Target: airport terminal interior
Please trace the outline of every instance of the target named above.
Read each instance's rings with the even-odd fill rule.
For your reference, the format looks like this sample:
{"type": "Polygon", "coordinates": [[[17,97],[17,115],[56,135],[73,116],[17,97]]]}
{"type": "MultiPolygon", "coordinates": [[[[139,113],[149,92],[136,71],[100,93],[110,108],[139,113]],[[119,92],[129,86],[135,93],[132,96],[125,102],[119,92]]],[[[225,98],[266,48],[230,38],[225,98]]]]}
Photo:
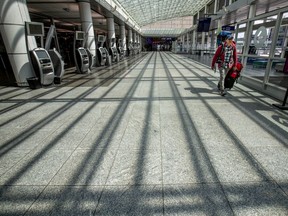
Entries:
{"type": "Polygon", "coordinates": [[[0,216],[21,215],[76,215],[122,215],[193,215],[288,216],[288,211],[288,69],[288,0],[61,0],[1,0],[0,5],[0,216]],[[238,60],[243,66],[239,77],[225,95],[218,94],[219,71],[211,70],[211,62],[219,43],[219,36],[225,31],[233,36],[238,60]]]}

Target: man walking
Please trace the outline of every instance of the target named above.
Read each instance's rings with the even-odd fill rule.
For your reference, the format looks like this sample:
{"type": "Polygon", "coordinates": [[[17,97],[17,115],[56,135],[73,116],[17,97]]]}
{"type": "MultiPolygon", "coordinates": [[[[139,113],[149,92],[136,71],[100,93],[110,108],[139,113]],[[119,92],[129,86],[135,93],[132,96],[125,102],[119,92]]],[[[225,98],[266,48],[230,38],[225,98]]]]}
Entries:
{"type": "Polygon", "coordinates": [[[212,60],[212,64],[211,66],[212,70],[215,70],[215,63],[217,63],[220,74],[220,80],[218,84],[218,87],[222,96],[224,96],[226,93],[225,89],[224,84],[225,77],[228,72],[230,68],[234,67],[235,68],[236,67],[237,59],[237,55],[235,43],[233,40],[233,35],[228,35],[230,36],[227,36],[224,42],[218,47],[212,60]]]}

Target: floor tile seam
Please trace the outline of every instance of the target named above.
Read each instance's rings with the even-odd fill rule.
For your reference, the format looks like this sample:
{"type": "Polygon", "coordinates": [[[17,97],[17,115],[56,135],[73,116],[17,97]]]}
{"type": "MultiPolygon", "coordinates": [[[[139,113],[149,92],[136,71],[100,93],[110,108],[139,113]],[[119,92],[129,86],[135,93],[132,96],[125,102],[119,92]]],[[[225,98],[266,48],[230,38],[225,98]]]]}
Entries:
{"type": "MultiPolygon", "coordinates": [[[[280,189],[285,192],[282,188],[280,188],[282,187],[278,184],[277,183],[271,176],[267,171],[267,170],[264,169],[269,176],[271,177],[274,182],[276,182],[276,183],[280,189]]],[[[259,160],[257,164],[260,165],[261,165],[259,162],[259,160]]],[[[261,102],[261,101],[260,100],[260,102],[261,102]]],[[[287,193],[285,193],[285,194],[286,194],[287,193]]]]}
{"type": "Polygon", "coordinates": [[[256,184],[256,186],[259,184],[264,184],[266,183],[271,184],[275,184],[280,190],[280,188],[277,183],[278,182],[266,180],[268,181],[222,181],[220,182],[216,181],[196,182],[176,183],[163,183],[165,184],[159,183],[152,183],[132,184],[45,184],[41,185],[41,184],[30,185],[22,184],[17,185],[13,184],[12,185],[6,184],[1,185],[1,186],[6,187],[53,187],[125,187],[132,186],[130,187],[139,186],[139,187],[146,186],[165,186],[163,187],[170,186],[179,186],[200,185],[218,185],[223,184],[224,186],[233,185],[237,185],[242,186],[245,184],[251,185],[256,184]]]}
{"type": "MultiPolygon", "coordinates": [[[[48,183],[46,186],[42,186],[44,187],[38,195],[33,201],[27,209],[23,214],[23,216],[25,216],[30,210],[33,206],[38,200],[39,198],[40,200],[40,198],[48,186],[48,183]]],[[[49,215],[50,215],[52,211],[51,209],[49,215]]]]}
{"type": "MultiPolygon", "coordinates": [[[[161,143],[162,147],[161,152],[162,164],[161,162],[162,172],[162,191],[163,213],[165,213],[165,191],[164,193],[165,182],[163,174],[163,156],[164,152],[163,147],[162,136],[161,137],[161,143]]],[[[164,65],[165,64],[164,67],[165,73],[167,73],[167,70],[169,71],[170,76],[165,75],[168,77],[168,82],[172,82],[175,83],[174,79],[173,81],[173,76],[171,74],[170,70],[172,70],[173,69],[168,68],[170,69],[167,68],[167,64],[164,63],[161,55],[160,53],[161,61],[164,65]]],[[[174,66],[173,70],[176,70],[178,69],[174,66]]],[[[161,106],[159,112],[161,114],[161,106]]],[[[173,95],[173,99],[175,96],[176,95],[173,95]]],[[[173,91],[170,86],[171,91],[173,91]]],[[[179,96],[181,98],[182,98],[180,94],[179,96]]],[[[160,119],[161,119],[161,115],[160,115],[160,119]]],[[[160,120],[160,122],[163,122],[161,120],[160,120]]],[[[160,128],[161,127],[161,123],[160,124],[160,128]]],[[[161,129],[160,131],[162,131],[161,129]]],[[[162,135],[162,133],[160,134],[162,135]]]]}
{"type": "MultiPolygon", "coordinates": [[[[40,98],[44,95],[41,94],[45,94],[45,95],[49,94],[53,92],[55,93],[58,90],[55,88],[52,89],[50,89],[44,92],[40,92],[39,94],[34,96],[31,98],[17,99],[21,101],[16,104],[18,104],[16,108],[21,107],[21,106],[31,102],[38,102],[34,100],[40,98]]],[[[72,89],[75,89],[75,87],[71,87],[71,88],[64,92],[68,92],[72,89]]],[[[65,93],[61,92],[59,93],[61,94],[54,97],[56,98],[62,95],[63,94],[65,93]]],[[[42,102],[44,104],[38,105],[41,106],[46,103],[42,102]]],[[[0,112],[1,114],[3,113],[1,112],[0,112]]],[[[29,93],[28,91],[27,93],[29,93]]]]}
{"type": "MultiPolygon", "coordinates": [[[[253,115],[242,106],[238,105],[232,100],[231,99],[230,104],[232,104],[245,115],[247,116],[264,131],[270,135],[279,142],[284,145],[288,142],[285,142],[287,138],[283,135],[285,134],[279,132],[279,129],[278,131],[273,128],[275,127],[280,127],[276,125],[278,124],[272,123],[273,122],[269,121],[270,124],[267,125],[266,122],[261,119],[260,120],[261,115],[261,113],[255,113],[260,116],[260,117],[253,115]]],[[[277,111],[279,110],[274,110],[270,104],[269,107],[268,107],[260,101],[259,103],[266,108],[268,108],[264,111],[270,111],[274,113],[272,114],[278,113],[280,117],[281,115],[282,117],[283,113],[282,114],[277,111]]]]}
{"type": "MultiPolygon", "coordinates": [[[[74,150],[72,150],[70,154],[57,171],[49,181],[47,184],[47,185],[51,185],[50,184],[58,173],[59,173],[67,162],[71,159],[74,154],[79,148],[79,147],[93,128],[93,126],[95,126],[100,120],[101,122],[101,118],[102,114],[99,118],[98,116],[97,122],[96,120],[92,127],[89,128],[86,133],[85,136],[83,136],[81,140],[78,144],[79,145],[75,146],[74,150]]],[[[108,109],[105,109],[103,113],[104,114],[108,109]]]]}
{"type": "MultiPolygon", "coordinates": [[[[36,98],[36,100],[38,96],[39,98],[39,95],[37,95],[32,98],[23,99],[26,100],[20,103],[24,103],[24,104],[29,102],[34,101],[32,100],[36,98]]],[[[53,90],[53,91],[52,90],[46,91],[48,92],[43,92],[42,95],[43,93],[47,94],[51,92],[53,92],[54,91],[55,87],[53,90]]],[[[75,89],[75,87],[70,87],[70,90],[67,91],[70,91],[71,89],[75,89]]],[[[70,86],[66,86],[64,87],[68,87],[70,86]]],[[[56,88],[55,92],[57,90],[56,88]]],[[[87,76],[90,74],[86,75],[87,76]]],[[[94,86],[93,88],[95,88],[94,86]]],[[[59,97],[58,95],[57,97],[59,97]]]]}
{"type": "MultiPolygon", "coordinates": [[[[254,155],[246,146],[241,140],[241,138],[235,134],[233,130],[225,123],[223,119],[219,118],[215,119],[220,123],[221,127],[224,127],[224,130],[223,130],[228,137],[231,138],[234,148],[245,158],[247,158],[247,154],[251,159],[249,159],[253,165],[254,166],[250,165],[252,169],[258,174],[260,174],[260,176],[258,176],[267,180],[273,181],[277,182],[276,181],[272,176],[259,161],[254,155]],[[258,172],[260,171],[263,172],[263,173],[268,176],[262,176],[262,174],[258,172]]],[[[247,162],[250,164],[249,161],[247,162]]]]}
{"type": "MultiPolygon", "coordinates": [[[[158,76],[156,76],[156,80],[155,80],[157,84],[158,93],[157,102],[159,103],[158,110],[159,116],[158,114],[159,126],[160,132],[159,130],[160,142],[160,150],[161,154],[160,155],[161,173],[161,187],[162,211],[162,215],[165,215],[165,206],[164,181],[164,176],[163,159],[163,142],[162,137],[161,120],[161,109],[160,94],[161,90],[160,89],[160,84],[159,73],[158,71],[158,76]]],[[[154,63],[154,67],[155,75],[157,75],[156,63],[155,65],[154,63]]],[[[161,63],[162,64],[163,64],[162,60],[160,57],[161,63]]],[[[155,58],[155,63],[157,59],[155,58]]],[[[156,57],[158,56],[158,52],[157,55],[156,57]]]]}
{"type": "MultiPolygon", "coordinates": [[[[45,125],[43,125],[47,118],[42,117],[42,119],[37,121],[36,124],[39,124],[41,128],[45,127],[45,125]]],[[[25,138],[25,134],[22,133],[28,130],[28,129],[32,127],[32,126],[27,127],[29,128],[25,128],[25,130],[21,132],[21,134],[19,135],[24,136],[24,139],[28,139],[27,138],[27,137],[25,138]]],[[[62,121],[62,125],[61,123],[58,128],[57,128],[52,132],[51,133],[51,134],[54,133],[54,132],[65,124],[65,121],[62,121]]],[[[62,116],[63,112],[61,113],[59,109],[57,112],[60,116],[61,114],[62,116]]],[[[53,116],[57,114],[54,113],[50,113],[52,114],[49,114],[49,116],[53,116]]],[[[76,105],[75,104],[74,102],[73,104],[70,104],[72,105],[68,107],[70,108],[72,108],[70,107],[76,105]]],[[[55,117],[54,118],[49,120],[49,122],[52,122],[55,117]]],[[[80,110],[78,110],[78,112],[75,113],[79,113],[82,111],[80,110]]],[[[33,135],[35,132],[34,130],[33,135]]],[[[19,136],[18,134],[17,136],[19,136]]]]}
{"type": "MultiPolygon", "coordinates": [[[[211,166],[212,168],[213,175],[216,177],[217,181],[221,182],[217,172],[216,171],[215,167],[214,167],[212,162],[206,149],[204,145],[200,146],[200,147],[205,155],[207,156],[208,162],[208,166],[211,166]]],[[[224,189],[223,185],[220,182],[220,186],[223,194],[224,194],[226,202],[227,202],[231,211],[231,213],[232,211],[234,216],[235,214],[235,212],[234,212],[232,207],[229,201],[228,196],[225,192],[224,189]]],[[[166,54],[166,53],[162,55],[171,63],[171,64],[175,66],[175,62],[174,64],[171,60],[171,58],[168,59],[167,55],[171,57],[172,54],[166,54]]],[[[171,75],[169,76],[172,76],[170,71],[171,70],[167,68],[167,66],[166,65],[165,71],[171,75]]],[[[176,84],[174,80],[171,80],[172,84],[171,85],[175,84],[174,85],[177,91],[176,84]]],[[[174,59],[177,57],[172,57],[172,59],[181,63],[182,65],[181,61],[174,59]]],[[[183,101],[183,106],[185,107],[187,106],[183,101]]],[[[189,113],[189,117],[192,122],[194,122],[193,121],[190,116],[190,114],[189,113]]],[[[178,68],[176,68],[178,73],[180,73],[178,68]]],[[[178,97],[182,98],[181,95],[177,95],[176,96],[180,96],[178,97]]],[[[163,57],[161,57],[161,58],[163,62],[163,57]]],[[[181,94],[178,92],[176,92],[177,94],[181,94]]],[[[174,97],[175,95],[176,94],[174,92],[174,97]]],[[[178,110],[179,110],[178,106],[177,109],[178,110]]],[[[186,64],[185,67],[187,67],[186,64]]],[[[199,77],[198,73],[197,74],[199,77]]],[[[172,88],[174,87],[169,87],[172,88]]],[[[200,137],[199,138],[200,140],[200,137]]]]}
{"type": "MultiPolygon", "coordinates": [[[[90,129],[86,132],[85,136],[82,137],[81,141],[79,141],[78,145],[74,147],[74,148],[71,152],[70,154],[65,161],[64,160],[62,164],[56,172],[51,178],[48,182],[46,186],[50,185],[50,184],[53,180],[55,177],[69,160],[77,150],[78,148],[81,144],[87,135],[92,129],[94,127],[90,127],[90,129]]],[[[101,117],[100,116],[94,124],[95,126],[99,120],[100,122],[101,117]]],[[[77,112],[82,113],[82,111],[80,110],[77,112]]],[[[64,121],[63,123],[60,127],[64,124],[66,123],[64,121]]],[[[104,113],[106,111],[105,109],[104,113]]],[[[54,131],[55,132],[57,129],[54,131]]]]}
{"type": "MultiPolygon", "coordinates": [[[[59,173],[67,162],[72,156],[81,144],[87,135],[92,129],[94,127],[90,127],[90,130],[88,130],[84,137],[82,139],[79,143],[74,149],[64,162],[62,164],[57,171],[51,178],[47,183],[48,184],[44,185],[43,184],[44,188],[34,201],[27,210],[24,214],[25,215],[32,207],[35,202],[37,202],[37,201],[44,192],[46,189],[46,188],[51,186],[50,184],[58,173],[59,173]]],[[[99,120],[100,122],[100,118],[101,119],[99,116],[98,121],[97,120],[94,124],[95,126],[99,120]]],[[[51,210],[49,214],[49,215],[51,214],[53,210],[51,210]]],[[[107,110],[106,108],[104,112],[107,110]]],[[[68,186],[63,186],[66,187],[68,186]]]]}
{"type": "MultiPolygon", "coordinates": [[[[122,135],[121,140],[118,145],[116,152],[115,157],[114,157],[110,167],[110,169],[105,180],[105,181],[102,191],[99,196],[97,204],[95,207],[94,211],[93,212],[93,216],[96,213],[99,205],[100,201],[102,198],[103,193],[106,187],[105,185],[107,184],[111,171],[115,162],[116,158],[120,151],[119,152],[120,146],[122,141],[126,130],[127,130],[128,124],[126,124],[126,127],[122,135]]],[[[146,63],[145,65],[149,64],[148,63],[148,60],[150,59],[144,59],[146,63]]],[[[132,111],[131,111],[129,116],[129,120],[130,119],[132,115],[132,111]]],[[[132,85],[129,90],[130,91],[132,90],[133,84],[132,85]]],[[[134,105],[133,104],[132,110],[134,109],[134,105]]],[[[141,60],[142,62],[143,60],[143,59],[141,60]]],[[[137,89],[133,90],[136,91],[136,90],[137,89]]],[[[153,54],[152,55],[153,57],[153,54]]],[[[143,72],[144,74],[144,71],[143,72]]],[[[137,82],[137,79],[136,80],[137,82]]],[[[130,103],[130,100],[129,101],[130,103]]]]}
{"type": "Polygon", "coordinates": [[[63,120],[63,122],[61,125],[57,126],[59,127],[54,129],[56,130],[51,131],[46,137],[41,140],[41,143],[40,141],[38,145],[33,148],[31,148],[31,150],[26,153],[23,157],[20,157],[22,158],[17,161],[19,162],[17,162],[8,169],[3,173],[0,176],[0,178],[6,174],[7,172],[15,167],[19,164],[20,164],[21,161],[27,157],[28,157],[29,154],[34,151],[40,147],[43,147],[43,145],[40,145],[44,143],[46,139],[50,136],[61,127],[64,126],[62,125],[66,123],[63,120]]]}
{"type": "MultiPolygon", "coordinates": [[[[220,124],[224,125],[225,130],[224,132],[235,141],[233,142],[237,149],[239,149],[240,153],[241,152],[243,151],[237,147],[237,143],[239,143],[244,149],[245,153],[248,153],[250,157],[252,157],[253,160],[256,161],[257,166],[259,166],[271,179],[275,181],[272,177],[267,171],[261,164],[252,154],[245,146],[238,137],[226,124],[221,118],[217,118],[217,119],[220,123],[220,124]]],[[[244,154],[243,152],[242,154],[244,154]]]]}
{"type": "MultiPolygon", "coordinates": [[[[204,153],[206,153],[208,159],[209,157],[208,153],[207,151],[204,145],[196,147],[202,149],[204,153]]],[[[185,112],[189,117],[190,121],[191,121],[192,125],[196,125],[191,117],[191,114],[189,112],[185,112]]],[[[164,57],[168,59],[171,63],[173,65],[175,64],[171,62],[171,57],[169,60],[167,56],[169,54],[164,54],[164,57]]],[[[213,169],[214,171],[215,169],[211,161],[209,160],[208,162],[213,169]]],[[[180,101],[181,103],[182,99],[181,95],[177,95],[177,97],[181,98],[180,101]]],[[[216,176],[220,183],[220,180],[216,172],[215,174],[216,176]]],[[[183,102],[183,104],[184,108],[188,106],[183,102]]],[[[196,138],[198,143],[199,142],[201,141],[197,139],[201,139],[199,138],[201,137],[197,138],[196,138]]],[[[177,108],[177,112],[180,112],[179,108],[177,108]]],[[[175,81],[174,83],[172,79],[171,83],[172,81],[175,86],[175,81]]],[[[195,128],[196,133],[197,132],[197,128],[195,128]]],[[[169,72],[170,74],[169,69],[166,69],[168,70],[168,74],[169,72]]],[[[177,69],[177,70],[179,74],[179,69],[177,69]]],[[[191,125],[191,124],[187,123],[190,125],[191,125]]],[[[171,56],[170,54],[169,56],[171,56]]],[[[179,94],[178,92],[177,94],[179,94]]],[[[182,122],[181,120],[180,122],[182,122]]],[[[175,57],[174,58],[175,60],[175,57]]]]}
{"type": "MultiPolygon", "coordinates": [[[[131,110],[129,114],[128,120],[124,131],[122,134],[121,138],[117,147],[115,155],[112,162],[104,184],[107,184],[108,180],[112,170],[113,166],[115,163],[116,158],[118,155],[120,151],[120,147],[123,140],[123,138],[128,127],[128,122],[130,121],[134,108],[135,104],[133,103],[132,102],[132,106],[131,110]]],[[[128,101],[125,101],[125,103],[129,104],[129,106],[131,101],[128,97],[128,101]]],[[[148,60],[150,59],[145,59],[145,65],[149,64],[148,63],[148,60]]],[[[129,91],[133,90],[133,83],[132,85],[129,90],[129,91]]],[[[136,92],[137,86],[135,86],[134,93],[136,92]]],[[[144,74],[144,70],[145,66],[144,67],[142,70],[143,70],[142,75],[144,74]]],[[[140,78],[140,75],[138,75],[138,78],[140,78]]],[[[120,106],[123,106],[123,105],[120,104],[120,106]]],[[[129,92],[126,93],[129,94],[129,92]]],[[[122,107],[118,107],[120,108],[122,107]]],[[[142,60],[143,62],[143,59],[142,60]]]]}
{"type": "MultiPolygon", "coordinates": [[[[244,91],[240,88],[238,88],[238,92],[239,90],[244,96],[245,94],[251,97],[252,96],[254,101],[259,102],[261,105],[266,106],[264,105],[269,105],[270,108],[272,106],[266,102],[262,100],[257,97],[255,97],[255,96],[248,93],[249,92],[244,91]]],[[[256,121],[259,125],[259,120],[255,120],[255,123],[256,121]]],[[[229,103],[233,102],[233,100],[229,100],[231,101],[229,103]]],[[[274,132],[272,131],[270,132],[274,134],[274,132]]],[[[279,111],[277,112],[282,112],[277,110],[276,112],[279,111]]],[[[191,62],[191,60],[187,60],[190,62],[191,62]]],[[[263,93],[262,96],[264,96],[263,93]]],[[[275,135],[278,136],[278,134],[275,135]]]]}

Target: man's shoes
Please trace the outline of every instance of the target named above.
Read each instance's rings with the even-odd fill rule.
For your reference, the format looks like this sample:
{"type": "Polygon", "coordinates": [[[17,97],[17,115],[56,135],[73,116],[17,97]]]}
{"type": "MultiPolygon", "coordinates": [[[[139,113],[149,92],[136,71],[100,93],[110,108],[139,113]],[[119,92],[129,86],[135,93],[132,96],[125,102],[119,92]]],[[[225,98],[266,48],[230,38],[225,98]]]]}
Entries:
{"type": "Polygon", "coordinates": [[[225,90],[221,90],[220,93],[221,96],[225,96],[226,95],[226,91],[225,90]]]}

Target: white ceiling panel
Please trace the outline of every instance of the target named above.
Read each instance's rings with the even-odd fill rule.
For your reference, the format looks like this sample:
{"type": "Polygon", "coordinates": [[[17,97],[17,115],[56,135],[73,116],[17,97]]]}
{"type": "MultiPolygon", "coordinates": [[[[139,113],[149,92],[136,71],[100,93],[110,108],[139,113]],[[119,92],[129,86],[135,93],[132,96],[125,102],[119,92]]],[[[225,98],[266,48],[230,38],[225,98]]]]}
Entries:
{"type": "Polygon", "coordinates": [[[163,20],[165,20],[177,17],[190,16],[194,14],[205,6],[205,5],[212,0],[111,0],[106,2],[113,2],[117,5],[121,5],[122,8],[134,19],[137,24],[141,27],[148,24],[163,20]]]}

